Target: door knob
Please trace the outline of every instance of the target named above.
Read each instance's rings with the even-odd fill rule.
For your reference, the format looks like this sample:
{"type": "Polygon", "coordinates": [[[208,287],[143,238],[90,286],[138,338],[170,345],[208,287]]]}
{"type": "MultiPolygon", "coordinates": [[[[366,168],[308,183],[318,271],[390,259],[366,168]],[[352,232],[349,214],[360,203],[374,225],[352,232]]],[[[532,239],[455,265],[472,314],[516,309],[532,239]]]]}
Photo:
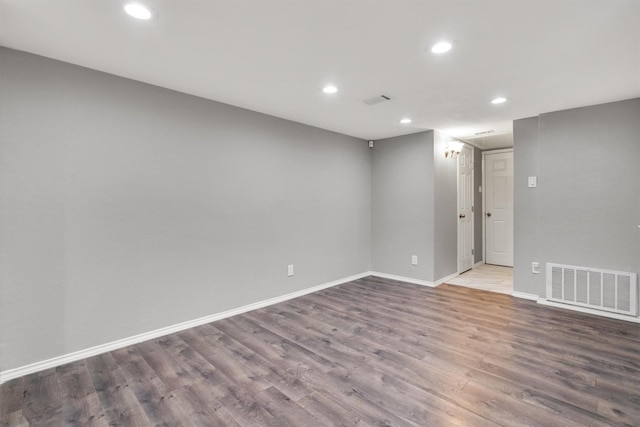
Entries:
{"type": "Polygon", "coordinates": [[[467,216],[465,214],[461,214],[460,213],[459,218],[464,218],[467,216]]]}
{"type": "Polygon", "coordinates": [[[486,217],[490,217],[493,215],[490,213],[485,214],[488,216],[486,217]]]}

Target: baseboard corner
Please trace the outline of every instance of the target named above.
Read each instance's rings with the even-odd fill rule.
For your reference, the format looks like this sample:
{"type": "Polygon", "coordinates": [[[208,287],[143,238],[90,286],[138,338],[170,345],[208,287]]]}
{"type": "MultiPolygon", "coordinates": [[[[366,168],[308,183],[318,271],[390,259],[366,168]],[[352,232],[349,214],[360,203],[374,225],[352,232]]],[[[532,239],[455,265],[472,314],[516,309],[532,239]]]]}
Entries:
{"type": "Polygon", "coordinates": [[[0,371],[0,384],[24,376],[108,352],[180,331],[254,310],[272,305],[315,292],[373,275],[368,271],[304,289],[280,296],[249,304],[236,308],[195,319],[164,327],[118,340],[47,359],[4,371],[0,371]]]}
{"type": "Polygon", "coordinates": [[[534,301],[538,301],[539,299],[538,295],[534,294],[527,293],[515,291],[514,290],[511,294],[512,296],[517,298],[530,300],[534,301]]]}

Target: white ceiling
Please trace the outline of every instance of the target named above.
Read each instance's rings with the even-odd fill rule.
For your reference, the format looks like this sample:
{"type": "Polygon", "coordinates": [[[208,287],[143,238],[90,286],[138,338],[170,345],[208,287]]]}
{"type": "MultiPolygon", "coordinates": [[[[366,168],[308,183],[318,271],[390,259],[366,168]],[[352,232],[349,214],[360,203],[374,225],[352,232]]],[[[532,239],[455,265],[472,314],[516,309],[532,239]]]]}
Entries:
{"type": "Polygon", "coordinates": [[[477,140],[484,149],[511,144],[512,120],[557,110],[631,98],[640,96],[640,1],[636,0],[444,0],[140,0],[158,14],[152,21],[136,21],[121,10],[126,0],[0,0],[0,44],[110,73],[365,139],[377,139],[435,129],[466,139],[481,131],[494,130],[494,134],[477,140]],[[455,40],[456,48],[447,54],[433,55],[429,47],[441,39],[455,40]],[[368,107],[363,100],[382,94],[392,95],[394,100],[368,107]],[[329,96],[320,89],[331,82],[341,90],[329,96]],[[493,105],[488,101],[499,95],[509,98],[506,104],[493,105]],[[398,124],[403,116],[414,119],[410,125],[398,124]]]}

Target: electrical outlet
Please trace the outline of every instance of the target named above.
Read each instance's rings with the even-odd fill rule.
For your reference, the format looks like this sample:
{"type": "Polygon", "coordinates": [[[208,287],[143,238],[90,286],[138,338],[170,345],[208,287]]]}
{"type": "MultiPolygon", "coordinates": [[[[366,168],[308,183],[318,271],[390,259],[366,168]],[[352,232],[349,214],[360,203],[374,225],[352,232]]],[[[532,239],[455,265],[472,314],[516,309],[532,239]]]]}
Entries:
{"type": "Polygon", "coordinates": [[[540,272],[540,266],[539,262],[532,262],[531,265],[532,273],[537,274],[541,273],[540,272]]]}
{"type": "Polygon", "coordinates": [[[412,255],[411,260],[411,264],[414,265],[418,265],[418,257],[416,255],[412,255]]]}
{"type": "Polygon", "coordinates": [[[287,266],[287,274],[289,277],[294,275],[294,266],[295,265],[291,264],[287,266]]]}

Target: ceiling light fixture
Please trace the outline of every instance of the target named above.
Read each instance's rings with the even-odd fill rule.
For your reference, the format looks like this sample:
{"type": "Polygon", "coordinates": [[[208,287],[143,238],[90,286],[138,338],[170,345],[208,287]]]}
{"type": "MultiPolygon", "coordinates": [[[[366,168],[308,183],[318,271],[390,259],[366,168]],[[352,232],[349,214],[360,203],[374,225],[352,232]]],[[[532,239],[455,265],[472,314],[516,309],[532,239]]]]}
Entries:
{"type": "Polygon", "coordinates": [[[144,20],[149,20],[153,15],[150,9],[143,5],[138,3],[129,3],[124,6],[125,12],[129,15],[137,19],[144,20]]]}
{"type": "Polygon", "coordinates": [[[431,51],[433,53],[438,54],[445,53],[449,51],[453,48],[453,44],[451,42],[445,41],[441,41],[432,46],[431,51]]]}
{"type": "Polygon", "coordinates": [[[332,94],[337,92],[338,91],[337,87],[336,87],[332,85],[328,85],[323,88],[323,92],[328,94],[332,94]]]}
{"type": "Polygon", "coordinates": [[[493,104],[501,104],[507,101],[507,99],[503,97],[497,97],[491,100],[492,105],[493,104]]]}
{"type": "Polygon", "coordinates": [[[404,118],[400,120],[400,123],[403,124],[408,124],[412,122],[413,121],[409,118],[404,118]]]}
{"type": "Polygon", "coordinates": [[[445,153],[444,151],[445,158],[449,158],[456,159],[460,153],[464,145],[465,144],[459,141],[449,141],[445,147],[445,153]]]}

